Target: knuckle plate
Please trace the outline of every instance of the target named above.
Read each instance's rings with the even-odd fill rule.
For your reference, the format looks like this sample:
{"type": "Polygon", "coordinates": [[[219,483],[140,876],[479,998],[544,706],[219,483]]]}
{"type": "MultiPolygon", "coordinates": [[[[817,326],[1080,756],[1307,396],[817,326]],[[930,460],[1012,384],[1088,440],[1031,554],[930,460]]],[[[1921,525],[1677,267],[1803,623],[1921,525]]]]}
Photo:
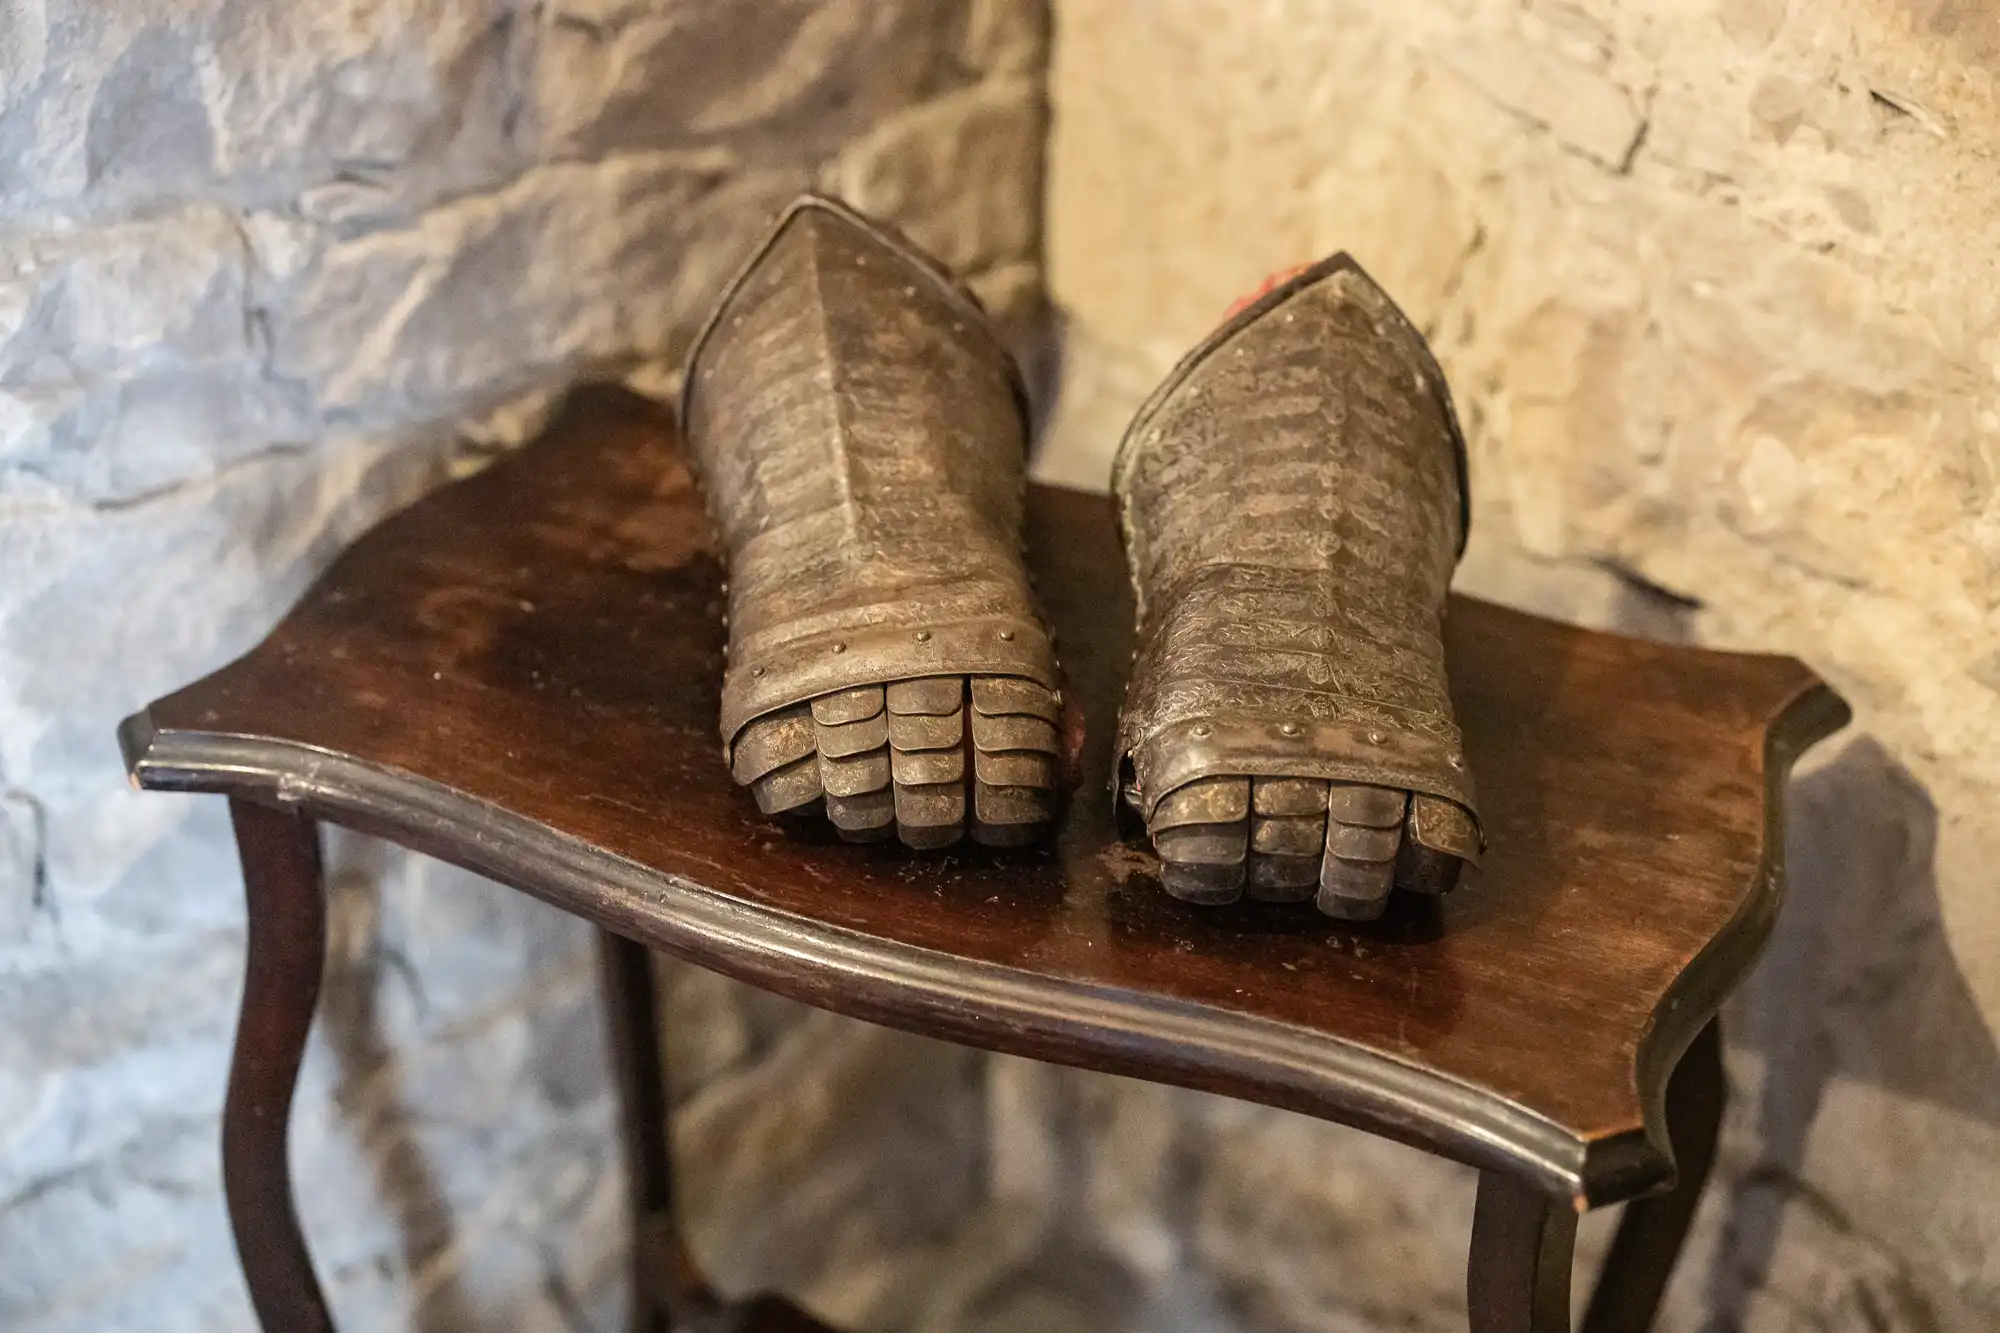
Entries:
{"type": "Polygon", "coordinates": [[[920,677],[994,674],[1057,686],[1053,649],[1035,607],[1020,554],[1027,427],[1018,372],[976,303],[908,243],[834,201],[808,196],[791,206],[727,290],[694,345],[687,367],[681,416],[689,450],[729,554],[730,655],[722,690],[721,729],[728,746],[750,720],[828,693],[920,677]]]}
{"type": "Polygon", "coordinates": [[[1476,816],[1475,798],[1447,688],[1441,630],[1447,589],[1467,528],[1465,451],[1442,375],[1418,332],[1355,262],[1341,254],[1306,270],[1232,318],[1185,358],[1136,416],[1119,449],[1113,477],[1140,614],[1138,650],[1118,736],[1143,812],[1186,783],[1223,775],[1309,778],[1401,788],[1445,798],[1476,816]]]}

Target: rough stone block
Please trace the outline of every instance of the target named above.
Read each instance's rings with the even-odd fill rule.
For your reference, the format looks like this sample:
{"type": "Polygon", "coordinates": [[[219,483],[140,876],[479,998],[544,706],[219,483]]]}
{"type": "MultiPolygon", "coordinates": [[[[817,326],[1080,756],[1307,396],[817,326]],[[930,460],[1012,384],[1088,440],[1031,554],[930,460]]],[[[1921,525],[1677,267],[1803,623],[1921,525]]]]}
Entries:
{"type": "Polygon", "coordinates": [[[957,273],[967,274],[1039,251],[1040,217],[1035,210],[1021,208],[1022,188],[1039,198],[1045,116],[1038,82],[1024,79],[983,83],[895,116],[846,148],[829,174],[835,192],[866,212],[897,219],[907,234],[957,273]]]}
{"type": "MultiPolygon", "coordinates": [[[[958,35],[967,25],[968,0],[797,0],[753,5],[612,0],[567,0],[553,7],[535,73],[534,97],[548,152],[559,157],[595,158],[612,152],[671,150],[726,143],[756,164],[823,159],[882,119],[967,82],[974,72],[960,60],[958,35]]],[[[1001,18],[988,23],[997,63],[1025,44],[1001,18]]],[[[1039,3],[1004,0],[1001,10],[1039,12],[1039,3]]]]}
{"type": "Polygon", "coordinates": [[[273,372],[302,384],[329,411],[369,425],[485,408],[534,385],[677,350],[770,217],[808,182],[804,172],[739,173],[728,153],[711,150],[692,154],[626,155],[601,164],[555,165],[529,172],[500,192],[434,210],[419,227],[377,232],[330,247],[299,280],[285,314],[273,318],[273,372]],[[533,313],[525,321],[506,316],[515,307],[533,313]],[[393,304],[376,294],[397,291],[393,304]]]}

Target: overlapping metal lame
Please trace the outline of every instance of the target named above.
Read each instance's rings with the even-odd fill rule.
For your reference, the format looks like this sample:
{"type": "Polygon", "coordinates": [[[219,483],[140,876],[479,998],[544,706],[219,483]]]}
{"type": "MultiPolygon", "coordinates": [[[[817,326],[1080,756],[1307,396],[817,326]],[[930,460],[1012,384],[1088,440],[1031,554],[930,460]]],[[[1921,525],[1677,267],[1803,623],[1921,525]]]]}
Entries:
{"type": "Polygon", "coordinates": [[[791,206],[723,297],[689,357],[682,423],[711,509],[729,550],[729,652],[720,722],[732,772],[768,814],[822,812],[842,836],[859,842],[894,837],[915,848],[945,847],[966,835],[997,846],[1031,841],[1050,826],[1058,791],[1057,669],[1052,642],[1036,609],[1020,552],[1027,433],[1018,373],[976,303],[911,243],[835,202],[810,195],[791,206]]]}
{"type": "Polygon", "coordinates": [[[1294,275],[1229,320],[1183,361],[1132,422],[1113,469],[1140,616],[1139,644],[1119,731],[1123,796],[1144,816],[1169,891],[1196,902],[1314,900],[1328,914],[1361,920],[1379,915],[1393,886],[1443,893],[1481,850],[1472,785],[1447,690],[1441,630],[1447,589],[1465,531],[1465,456],[1442,377],[1417,331],[1352,260],[1340,255],[1294,275]]]}

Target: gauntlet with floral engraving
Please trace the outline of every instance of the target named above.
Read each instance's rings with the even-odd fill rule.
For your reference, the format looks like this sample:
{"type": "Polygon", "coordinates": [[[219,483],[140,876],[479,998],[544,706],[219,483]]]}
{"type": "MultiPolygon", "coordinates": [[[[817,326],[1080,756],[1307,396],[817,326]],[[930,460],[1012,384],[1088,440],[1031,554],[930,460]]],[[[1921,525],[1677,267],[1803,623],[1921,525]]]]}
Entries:
{"type": "Polygon", "coordinates": [[[1473,788],[1447,689],[1441,634],[1447,588],[1467,531],[1466,455],[1443,377],[1418,331],[1350,257],[1339,255],[1296,273],[1235,314],[1181,362],[1134,419],[1118,451],[1113,478],[1140,615],[1138,649],[1118,734],[1120,794],[1144,819],[1170,893],[1196,902],[1316,900],[1322,912],[1351,920],[1379,916],[1393,887],[1444,893],[1482,849],[1473,788]]]}
{"type": "Polygon", "coordinates": [[[910,243],[834,201],[808,195],[791,206],[728,289],[696,342],[687,366],[681,420],[710,509],[727,545],[729,646],[720,722],[729,767],[766,814],[822,812],[848,840],[898,838],[914,848],[942,847],[968,833],[987,845],[1015,845],[1037,838],[1052,821],[1058,787],[1058,677],[1052,642],[1035,606],[1021,552],[1026,453],[1024,398],[1018,371],[975,300],[910,243]]]}

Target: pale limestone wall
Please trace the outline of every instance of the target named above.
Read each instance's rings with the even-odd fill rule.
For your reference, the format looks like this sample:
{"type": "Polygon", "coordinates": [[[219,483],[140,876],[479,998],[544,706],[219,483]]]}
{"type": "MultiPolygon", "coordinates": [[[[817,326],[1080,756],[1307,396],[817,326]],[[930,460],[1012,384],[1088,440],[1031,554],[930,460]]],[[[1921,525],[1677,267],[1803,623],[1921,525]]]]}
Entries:
{"type": "MultiPolygon", "coordinates": [[[[816,180],[891,215],[966,273],[1023,330],[1037,311],[1045,14],[1028,0],[0,0],[0,1327],[24,1333],[206,1333],[250,1327],[219,1200],[215,1127],[241,963],[241,901],[219,801],[127,792],[112,734],[120,715],[247,648],[334,553],[382,514],[532,426],[547,393],[576,378],[669,363],[773,209],[816,180]]],[[[622,1291],[611,1127],[585,935],[547,910],[436,866],[346,840],[336,845],[328,1016],[308,1061],[295,1141],[306,1220],[345,1328],[613,1329],[622,1291]]],[[[761,1058],[776,1030],[733,991],[708,1024],[711,1078],[761,1058]]],[[[868,1036],[819,1041],[806,1083],[832,1082],[864,1058],[868,1036]]],[[[884,1217],[921,1193],[931,1226],[965,1200],[914,1178],[878,1203],[884,1217]]],[[[966,1130],[940,1149],[957,1162],[980,1143],[966,1130]]],[[[786,1273],[812,1270],[822,1251],[800,1246],[786,1273]]]]}
{"type": "MultiPolygon", "coordinates": [[[[1579,0],[1059,0],[1052,91],[1049,274],[1064,324],[1065,371],[1043,475],[1099,487],[1124,419],[1171,362],[1267,273],[1342,247],[1356,254],[1433,337],[1472,439],[1476,518],[1464,587],[1592,624],[1804,656],[1855,702],[1860,728],[1817,758],[1793,789],[1792,904],[1757,979],[1732,1006],[1734,1099],[1722,1175],[1674,1294],[1668,1329],[1971,1331],[2000,1322],[2000,558],[2000,12],[1987,4],[1888,0],[1579,0]]],[[[1197,1207],[1180,1243],[1254,1323],[1286,1329],[1452,1327],[1465,1198],[1462,1175],[1278,1117],[1263,1130],[1316,1164],[1295,1172],[1227,1137],[1197,1172],[1233,1206],[1197,1207]],[[1268,1175],[1261,1190],[1215,1181],[1232,1155],[1268,1175]]],[[[1167,1134],[1207,1140],[1192,1109],[1167,1134]]]]}

